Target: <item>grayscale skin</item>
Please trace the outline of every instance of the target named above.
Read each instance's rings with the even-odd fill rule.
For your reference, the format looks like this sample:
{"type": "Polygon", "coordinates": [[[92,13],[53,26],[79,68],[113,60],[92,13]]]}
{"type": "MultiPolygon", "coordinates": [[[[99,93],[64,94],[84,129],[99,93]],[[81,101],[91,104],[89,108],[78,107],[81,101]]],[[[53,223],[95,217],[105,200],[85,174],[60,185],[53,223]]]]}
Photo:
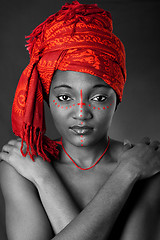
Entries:
{"type": "MultiPolygon", "coordinates": [[[[43,240],[58,239],[73,240],[71,239],[84,240],[147,240],[149,239],[156,240],[160,239],[159,216],[159,207],[160,193],[159,189],[160,179],[159,175],[160,167],[160,142],[157,140],[151,141],[147,136],[136,143],[123,145],[124,143],[110,138],[110,143],[106,153],[94,168],[87,170],[82,170],[76,167],[59,145],[59,159],[57,160],[50,156],[51,164],[44,160],[38,156],[33,163],[29,156],[23,157],[20,152],[21,140],[11,140],[4,146],[0,155],[2,161],[0,164],[0,176],[1,186],[5,201],[6,209],[6,227],[9,240],[43,240]]],[[[67,71],[57,71],[53,78],[51,85],[49,99],[50,110],[56,127],[62,137],[62,142],[65,149],[80,168],[87,168],[93,165],[102,154],[107,146],[108,138],[108,133],[116,107],[116,94],[113,89],[106,84],[103,80],[90,74],[67,71]],[[73,131],[71,127],[76,126],[88,126],[92,129],[79,135],[79,130],[73,131]],[[60,85],[68,85],[64,87],[60,87],[60,85]]]]}

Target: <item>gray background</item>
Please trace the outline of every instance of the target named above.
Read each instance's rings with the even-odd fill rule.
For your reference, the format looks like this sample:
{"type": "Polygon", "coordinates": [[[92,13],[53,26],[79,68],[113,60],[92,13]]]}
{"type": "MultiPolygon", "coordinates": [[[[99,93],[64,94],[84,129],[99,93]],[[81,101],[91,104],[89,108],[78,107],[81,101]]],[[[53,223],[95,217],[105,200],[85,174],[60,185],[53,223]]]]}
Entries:
{"type": "MultiPolygon", "coordinates": [[[[123,100],[118,109],[113,119],[112,126],[110,130],[110,137],[123,141],[123,139],[127,138],[134,142],[138,141],[142,136],[149,136],[153,139],[160,139],[160,79],[159,75],[160,65],[159,37],[160,33],[159,29],[160,23],[159,19],[160,5],[160,1],[132,1],[114,0],[110,1],[104,0],[79,0],[80,3],[98,3],[98,6],[110,11],[113,19],[114,33],[121,39],[125,46],[127,58],[127,82],[124,91],[123,100]]],[[[11,108],[16,86],[19,78],[23,70],[27,65],[29,60],[28,53],[25,49],[25,35],[29,35],[33,29],[50,15],[58,11],[61,6],[65,4],[65,0],[20,0],[1,0],[0,7],[0,72],[1,76],[0,99],[0,149],[9,139],[14,138],[11,127],[11,108]]],[[[2,195],[0,191],[0,240],[6,240],[4,220],[4,203],[2,195]]],[[[49,110],[46,108],[47,120],[47,132],[50,137],[55,138],[59,136],[54,127],[49,110]]],[[[73,2],[68,0],[69,3],[73,2]]]]}

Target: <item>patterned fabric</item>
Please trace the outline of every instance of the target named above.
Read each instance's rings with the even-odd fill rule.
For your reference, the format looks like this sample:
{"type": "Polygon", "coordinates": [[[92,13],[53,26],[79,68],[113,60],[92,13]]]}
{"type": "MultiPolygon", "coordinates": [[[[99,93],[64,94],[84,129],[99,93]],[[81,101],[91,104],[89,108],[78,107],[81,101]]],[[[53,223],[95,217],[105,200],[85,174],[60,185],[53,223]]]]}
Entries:
{"type": "Polygon", "coordinates": [[[44,136],[46,130],[44,114],[43,99],[48,103],[49,93],[51,83],[54,73],[58,69],[64,71],[68,70],[92,74],[101,78],[110,86],[115,90],[121,103],[124,85],[126,80],[125,51],[122,42],[112,33],[113,29],[111,15],[109,12],[98,7],[97,4],[80,4],[77,0],[71,4],[67,3],[62,7],[60,11],[55,14],[50,16],[46,21],[41,24],[30,34],[27,46],[30,54],[30,63],[23,72],[21,76],[16,91],[12,111],[12,124],[13,132],[18,136],[22,138],[21,152],[25,157],[28,153],[32,159],[38,154],[45,160],[50,161],[45,152],[46,149],[53,157],[58,157],[57,143],[44,136]],[[27,151],[23,153],[23,140],[27,145],[27,151]]]}

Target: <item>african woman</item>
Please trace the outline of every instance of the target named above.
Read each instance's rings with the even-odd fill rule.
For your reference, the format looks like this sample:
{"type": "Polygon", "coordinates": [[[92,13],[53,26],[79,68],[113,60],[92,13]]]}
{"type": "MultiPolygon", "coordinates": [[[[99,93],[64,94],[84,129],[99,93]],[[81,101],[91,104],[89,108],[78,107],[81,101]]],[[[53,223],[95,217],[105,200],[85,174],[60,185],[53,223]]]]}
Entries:
{"type": "Polygon", "coordinates": [[[108,132],[115,112],[118,105],[122,100],[123,88],[126,80],[125,53],[123,45],[119,39],[112,32],[112,22],[110,13],[100,8],[95,4],[87,5],[75,1],[71,4],[66,3],[59,12],[51,16],[34,30],[30,36],[28,43],[28,48],[30,55],[30,62],[22,74],[16,90],[12,111],[12,125],[14,133],[20,138],[16,140],[11,140],[4,146],[0,155],[1,161],[0,166],[1,186],[5,201],[6,209],[6,227],[9,240],[47,240],[51,239],[64,240],[128,240],[151,239],[156,240],[160,239],[159,224],[159,187],[160,179],[159,175],[160,169],[160,142],[156,140],[152,141],[147,136],[135,144],[120,142],[109,137],[108,132]],[[52,140],[45,136],[45,123],[43,105],[44,100],[48,103],[55,125],[61,135],[60,139],[52,140]]]}

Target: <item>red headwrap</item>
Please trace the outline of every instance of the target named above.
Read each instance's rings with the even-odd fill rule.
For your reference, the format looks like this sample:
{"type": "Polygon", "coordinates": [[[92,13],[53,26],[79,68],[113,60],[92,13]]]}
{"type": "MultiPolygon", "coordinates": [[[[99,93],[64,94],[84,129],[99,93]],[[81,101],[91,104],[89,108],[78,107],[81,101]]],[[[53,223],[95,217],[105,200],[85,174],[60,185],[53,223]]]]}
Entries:
{"type": "Polygon", "coordinates": [[[21,151],[24,156],[29,153],[31,158],[38,154],[49,161],[44,151],[46,150],[55,157],[59,156],[56,147],[56,143],[45,136],[44,135],[46,129],[45,125],[43,101],[45,99],[48,103],[49,92],[52,79],[54,73],[57,69],[65,71],[67,70],[88,73],[102,78],[108,85],[114,89],[118,96],[120,102],[122,99],[122,95],[124,84],[126,80],[125,55],[124,47],[120,40],[112,33],[113,28],[112,25],[111,13],[100,8],[95,4],[80,4],[77,0],[70,4],[66,3],[59,12],[51,16],[34,30],[29,37],[28,44],[28,48],[30,55],[30,62],[22,74],[17,87],[13,104],[12,113],[12,124],[13,132],[18,136],[22,138],[22,144],[21,151]],[[24,140],[27,145],[27,150],[25,154],[22,150],[24,140]]]}

